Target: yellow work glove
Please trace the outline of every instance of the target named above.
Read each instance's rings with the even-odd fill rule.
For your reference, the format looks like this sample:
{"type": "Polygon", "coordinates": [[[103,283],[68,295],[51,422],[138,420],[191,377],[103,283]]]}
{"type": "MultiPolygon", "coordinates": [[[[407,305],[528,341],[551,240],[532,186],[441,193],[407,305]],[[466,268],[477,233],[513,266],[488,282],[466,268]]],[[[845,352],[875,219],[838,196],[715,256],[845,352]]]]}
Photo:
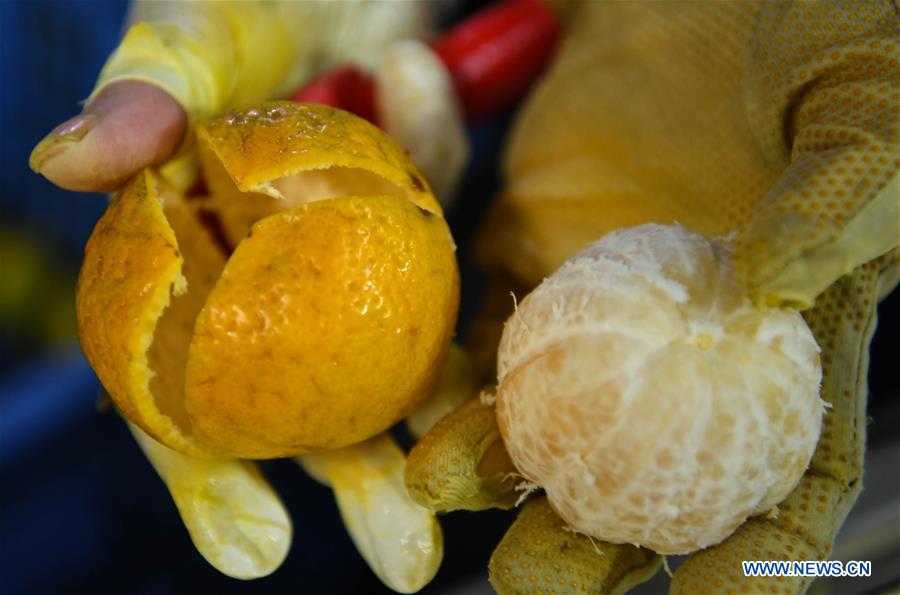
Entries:
{"type": "Polygon", "coordinates": [[[375,65],[382,50],[393,40],[423,35],[427,25],[426,8],[420,3],[408,3],[399,7],[390,2],[237,2],[221,1],[199,2],[163,2],[139,0],[132,5],[128,20],[133,23],[103,68],[91,97],[95,96],[107,86],[120,80],[142,80],[163,88],[185,108],[191,121],[202,121],[227,109],[238,108],[290,93],[311,76],[339,63],[352,62],[371,68],[375,65]]]}
{"type": "MultiPolygon", "coordinates": [[[[103,68],[88,103],[112,84],[130,79],[150,83],[168,92],[186,111],[189,123],[200,122],[229,109],[240,108],[268,99],[284,97],[296,90],[303,82],[335,65],[353,63],[373,72],[379,98],[378,110],[385,129],[408,150],[443,202],[450,199],[467,160],[468,148],[461,115],[449,77],[439,59],[429,48],[413,40],[427,34],[430,24],[425,3],[377,1],[359,2],[162,2],[139,0],[132,7],[130,19],[134,23],[103,68]]],[[[186,189],[194,179],[195,159],[188,143],[162,172],[177,188],[186,189]]]]}
{"type": "Polygon", "coordinates": [[[513,130],[502,167],[506,184],[493,209],[478,252],[481,259],[532,287],[577,251],[609,231],[648,222],[678,223],[708,236],[736,235],[740,262],[758,301],[810,306],[815,295],[856,266],[888,251],[897,238],[898,20],[891,2],[842,5],[827,3],[586,3],[577,12],[556,65],[534,92],[513,130]]]}
{"type": "MultiPolygon", "coordinates": [[[[145,81],[165,90],[185,109],[190,124],[201,123],[228,109],[245,107],[292,91],[312,75],[332,65],[349,61],[376,68],[376,84],[392,84],[381,108],[389,114],[405,114],[397,126],[411,145],[437,122],[456,125],[454,141],[461,139],[461,120],[453,102],[446,102],[449,80],[442,89],[432,89],[435,75],[422,49],[407,42],[381,61],[382,50],[398,39],[423,36],[427,23],[423,5],[416,3],[366,2],[136,2],[132,9],[130,29],[105,66],[88,102],[114,83],[129,80],[145,81]],[[423,83],[408,71],[426,72],[426,89],[415,92],[423,83]]],[[[237,578],[256,578],[272,572],[284,561],[292,538],[291,522],[281,502],[252,462],[229,459],[205,460],[178,452],[160,444],[135,425],[128,424],[137,441],[169,489],[198,551],[219,571],[237,578]]],[[[360,444],[300,458],[301,465],[333,490],[351,536],[367,562],[388,587],[401,592],[416,591],[433,578],[442,557],[442,535],[433,514],[409,500],[402,482],[406,456],[386,434],[360,444]]],[[[424,433],[436,419],[454,408],[473,391],[460,370],[468,364],[453,350],[433,396],[409,416],[413,432],[424,433]]],[[[185,190],[192,182],[197,165],[191,128],[180,151],[160,172],[176,189],[185,190]]],[[[453,188],[466,155],[457,143],[455,173],[442,172],[446,188],[453,188]]],[[[222,270],[221,256],[209,255],[212,269],[222,270]]],[[[202,280],[194,279],[191,286],[202,286],[202,280]]]]}
{"type": "Polygon", "coordinates": [[[415,40],[429,33],[431,5],[421,2],[394,2],[390,0],[299,2],[155,1],[139,0],[133,4],[126,34],[105,65],[82,113],[58,125],[35,147],[30,158],[30,167],[64,189],[105,193],[120,188],[144,166],[159,165],[165,178],[181,192],[192,186],[197,168],[191,126],[229,109],[245,107],[267,99],[286,97],[311,77],[334,66],[352,63],[372,73],[379,99],[376,110],[383,127],[408,150],[441,199],[449,200],[468,156],[462,120],[448,72],[431,48],[415,40]]]}
{"type": "MultiPolygon", "coordinates": [[[[611,230],[649,222],[678,223],[709,236],[732,237],[741,278],[756,304],[800,307],[821,348],[824,373],[821,397],[830,404],[808,473],[780,506],[777,517],[753,517],[722,543],[694,555],[674,574],[673,593],[804,592],[808,579],[744,578],[739,561],[824,559],[862,485],[867,356],[878,302],[897,283],[900,234],[898,141],[900,24],[892,3],[585,3],[572,11],[567,41],[556,63],[520,114],[504,159],[505,186],[489,218],[477,251],[481,261],[499,271],[472,334],[472,350],[481,373],[486,374],[513,300],[501,305],[511,288],[520,297],[579,250],[611,230]]],[[[529,502],[490,560],[490,581],[500,593],[596,591],[620,593],[654,573],[659,557],[631,545],[602,544],[565,530],[542,499],[529,502]]],[[[409,455],[406,482],[415,500],[436,510],[508,507],[520,488],[530,489],[502,454],[499,433],[487,399],[467,405],[440,422],[409,455]]]]}
{"type": "MultiPolygon", "coordinates": [[[[439,374],[455,320],[458,284],[452,241],[436,201],[405,154],[380,130],[342,111],[278,102],[213,120],[202,129],[211,193],[257,209],[238,238],[245,238],[231,256],[203,226],[192,204],[166,185],[152,170],[145,170],[112,200],[86,247],[77,293],[78,330],[86,355],[120,410],[133,422],[136,439],[167,486],[199,552],[219,571],[237,578],[255,578],[273,572],[284,559],[291,541],[291,524],[282,504],[251,461],[238,460],[310,453],[301,462],[316,477],[333,488],[345,524],[362,555],[387,586],[401,592],[417,591],[433,577],[442,557],[442,536],[433,514],[411,501],[402,482],[406,456],[383,430],[408,414],[424,432],[433,420],[468,396],[471,387],[456,380],[459,357],[448,358],[446,373],[439,374]],[[258,325],[226,324],[230,348],[197,347],[202,375],[218,379],[244,364],[249,366],[207,393],[219,403],[199,405],[198,416],[187,413],[189,351],[202,332],[204,312],[254,312],[257,320],[278,320],[269,338],[296,346],[286,351],[264,347],[264,358],[254,351],[263,343],[258,325]],[[387,341],[380,332],[381,304],[361,303],[343,288],[364,282],[384,298],[393,316],[387,341]],[[346,349],[345,323],[355,339],[368,334],[380,337],[381,362],[399,362],[397,377],[371,356],[371,340],[346,349]],[[225,308],[213,305],[215,288],[236,288],[253,301],[261,282],[269,288],[262,303],[247,305],[237,296],[225,296],[225,308]],[[282,198],[240,190],[234,179],[256,174],[255,188],[281,188],[282,198]],[[394,308],[394,298],[407,279],[420,295],[394,308]],[[305,350],[303,330],[317,325],[327,330],[313,338],[315,353],[305,350]],[[350,191],[372,184],[389,196],[346,196],[350,191]],[[375,251],[392,235],[402,237],[404,249],[375,251]],[[305,129],[285,152],[283,131],[305,129]],[[312,371],[310,385],[303,386],[305,370],[296,375],[299,359],[312,371]],[[380,393],[374,375],[354,365],[375,366],[383,381],[380,393]],[[205,442],[199,436],[198,424],[213,421],[205,442]],[[273,380],[269,401],[258,379],[273,380]],[[408,314],[418,304],[426,305],[427,315],[408,314]],[[293,372],[286,401],[281,382],[293,372]],[[268,118],[264,127],[251,117],[261,112],[268,118]],[[392,345],[414,352],[414,357],[393,351],[392,345]],[[413,377],[413,390],[403,390],[407,375],[413,377]],[[306,294],[286,287],[301,282],[306,294]],[[297,254],[306,254],[299,270],[295,268],[297,254]],[[295,423],[312,411],[312,423],[295,423]],[[408,341],[409,335],[426,337],[422,342],[408,341]],[[381,209],[393,222],[384,226],[381,209]],[[273,361],[278,369],[262,370],[273,361]]],[[[223,336],[213,328],[208,336],[219,346],[223,336]]]]}
{"type": "MultiPolygon", "coordinates": [[[[351,62],[370,68],[375,66],[382,50],[394,40],[422,36],[428,27],[426,9],[422,3],[359,2],[244,2],[214,1],[206,2],[138,0],[132,5],[128,20],[132,23],[117,49],[109,57],[87,102],[89,103],[111,84],[127,80],[143,81],[163,89],[185,109],[189,124],[200,122],[229,109],[240,108],[268,99],[283,97],[297,89],[304,81],[336,64],[351,62]]],[[[193,179],[197,164],[190,147],[191,134],[186,134],[187,143],[160,172],[179,189],[186,189],[193,179]]]]}

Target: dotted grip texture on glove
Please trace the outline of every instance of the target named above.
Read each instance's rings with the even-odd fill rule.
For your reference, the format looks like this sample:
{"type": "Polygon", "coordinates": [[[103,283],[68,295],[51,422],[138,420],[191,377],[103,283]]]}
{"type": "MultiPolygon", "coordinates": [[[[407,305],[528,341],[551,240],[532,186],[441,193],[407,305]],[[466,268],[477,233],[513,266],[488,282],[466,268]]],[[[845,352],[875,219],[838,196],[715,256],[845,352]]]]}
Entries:
{"type": "Polygon", "coordinates": [[[534,286],[580,249],[613,229],[647,223],[680,224],[708,236],[735,236],[737,263],[756,303],[810,306],[816,294],[857,266],[890,250],[900,235],[898,133],[900,118],[900,20],[895,3],[583,3],[573,14],[564,47],[553,70],[543,80],[519,117],[504,159],[506,185],[489,218],[477,252],[482,263],[504,269],[526,285],[534,286]]]}
{"type": "MultiPolygon", "coordinates": [[[[520,297],[582,248],[611,230],[651,222],[683,225],[705,235],[732,238],[741,278],[756,304],[800,307],[822,350],[824,373],[822,396],[829,404],[817,450],[804,478],[774,514],[751,518],[724,542],[695,554],[674,574],[672,593],[805,592],[809,578],[744,578],[739,561],[825,559],[861,488],[865,438],[866,377],[869,345],[876,324],[876,303],[897,284],[900,235],[900,137],[900,65],[900,10],[895,2],[845,3],[609,3],[588,2],[566,7],[569,24],[563,51],[518,117],[504,160],[504,189],[490,212],[476,247],[476,259],[494,271],[493,297],[470,332],[472,353],[493,353],[512,305],[496,306],[512,287],[520,297]]],[[[500,593],[621,592],[652,573],[658,559],[648,556],[637,573],[597,560],[590,580],[568,589],[555,573],[544,574],[522,570],[534,561],[535,542],[521,537],[533,534],[534,508],[530,502],[491,559],[492,583],[500,593]],[[631,578],[616,582],[614,573],[631,578]]],[[[572,533],[544,522],[540,539],[561,544],[572,533]]],[[[630,545],[597,544],[616,560],[630,545]]],[[[482,374],[494,373],[489,358],[477,358],[482,374]]]]}

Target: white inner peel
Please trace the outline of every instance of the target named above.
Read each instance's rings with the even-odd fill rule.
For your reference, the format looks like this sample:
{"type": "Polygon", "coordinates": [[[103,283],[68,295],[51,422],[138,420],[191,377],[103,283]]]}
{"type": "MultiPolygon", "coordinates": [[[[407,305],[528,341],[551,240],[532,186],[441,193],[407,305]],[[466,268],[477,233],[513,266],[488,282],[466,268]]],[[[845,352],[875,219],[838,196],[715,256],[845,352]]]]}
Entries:
{"type": "Polygon", "coordinates": [[[736,280],[727,249],[683,228],[646,225],[611,233],[566,263],[525,299],[507,323],[499,351],[498,416],[506,445],[516,466],[530,480],[544,487],[554,508],[576,530],[610,542],[640,544],[662,553],[686,553],[721,541],[751,514],[763,513],[785,497],[801,477],[816,446],[824,409],[818,394],[821,372],[816,341],[797,312],[780,309],[760,310],[751,305],[736,280]]]}

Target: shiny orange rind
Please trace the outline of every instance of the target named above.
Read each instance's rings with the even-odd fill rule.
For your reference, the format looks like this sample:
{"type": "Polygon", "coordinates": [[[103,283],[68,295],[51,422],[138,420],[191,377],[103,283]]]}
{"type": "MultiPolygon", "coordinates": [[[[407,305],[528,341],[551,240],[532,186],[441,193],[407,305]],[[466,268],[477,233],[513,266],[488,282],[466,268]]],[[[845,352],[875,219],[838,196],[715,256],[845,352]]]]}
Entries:
{"type": "Polygon", "coordinates": [[[209,197],[184,199],[151,170],[145,170],[114,198],[88,242],[77,291],[78,330],[87,357],[122,413],[163,444],[191,455],[271,458],[342,447],[373,437],[404,417],[420,403],[435,382],[452,336],[460,294],[453,240],[438,204],[421,175],[387,135],[354,115],[321,106],[277,102],[219,117],[198,129],[198,145],[209,197]]]}

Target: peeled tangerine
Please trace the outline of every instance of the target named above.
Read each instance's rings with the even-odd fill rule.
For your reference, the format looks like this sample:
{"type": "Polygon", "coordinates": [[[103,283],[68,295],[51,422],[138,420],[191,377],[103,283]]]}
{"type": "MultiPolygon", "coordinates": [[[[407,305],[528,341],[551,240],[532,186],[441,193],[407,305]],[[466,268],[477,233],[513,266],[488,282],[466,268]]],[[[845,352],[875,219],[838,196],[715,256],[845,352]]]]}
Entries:
{"type": "Polygon", "coordinates": [[[151,170],[144,171],[113,199],[87,244],[77,291],[78,330],[88,359],[123,414],[166,446],[192,455],[270,458],[346,446],[368,439],[405,417],[424,397],[437,376],[452,335],[458,303],[459,283],[452,238],[434,196],[406,155],[383,132],[351,114],[319,106],[278,102],[225,115],[200,127],[197,139],[209,197],[182,198],[151,170]]]}
{"type": "Polygon", "coordinates": [[[686,553],[721,542],[749,516],[769,511],[789,493],[806,469],[819,436],[824,404],[819,397],[821,374],[818,345],[798,312],[781,309],[760,310],[750,305],[735,276],[727,246],[679,227],[645,225],[612,232],[567,262],[521,303],[507,325],[499,348],[497,409],[500,428],[513,462],[526,478],[544,488],[551,504],[572,529],[609,542],[640,545],[664,554],[686,553]]]}

